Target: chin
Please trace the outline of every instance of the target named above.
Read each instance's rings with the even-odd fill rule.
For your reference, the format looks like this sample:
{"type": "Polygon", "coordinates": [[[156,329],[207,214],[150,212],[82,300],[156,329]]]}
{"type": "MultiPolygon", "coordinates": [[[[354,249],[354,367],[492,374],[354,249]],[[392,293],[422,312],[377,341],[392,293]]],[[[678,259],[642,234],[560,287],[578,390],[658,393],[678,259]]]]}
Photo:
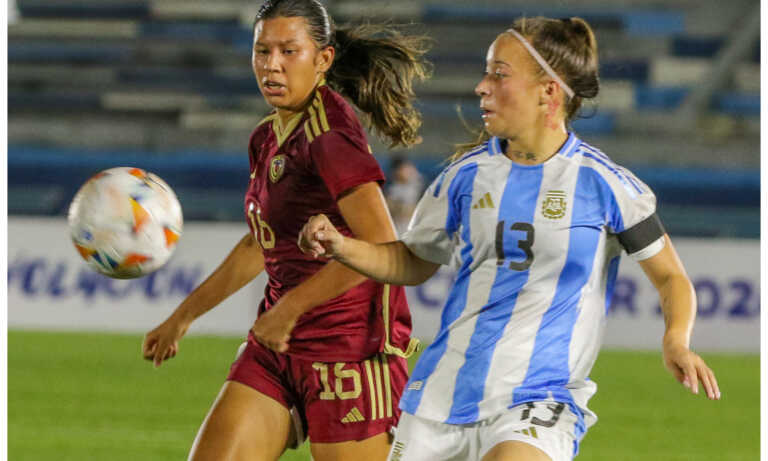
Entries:
{"type": "Polygon", "coordinates": [[[492,124],[486,123],[485,122],[484,127],[484,128],[487,133],[492,136],[496,136],[501,137],[501,134],[499,130],[495,129],[495,128],[492,124]]]}

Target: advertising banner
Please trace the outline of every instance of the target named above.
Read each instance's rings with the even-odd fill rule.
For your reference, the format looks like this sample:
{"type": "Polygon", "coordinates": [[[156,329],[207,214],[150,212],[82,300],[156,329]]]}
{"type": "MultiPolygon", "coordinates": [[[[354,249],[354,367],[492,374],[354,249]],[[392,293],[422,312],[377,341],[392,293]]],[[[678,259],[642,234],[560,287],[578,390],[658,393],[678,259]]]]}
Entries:
{"type": "MultiPolygon", "coordinates": [[[[187,223],[175,254],[169,264],[153,274],[134,280],[113,280],[95,273],[87,267],[73,247],[64,218],[11,218],[8,224],[8,328],[89,330],[145,332],[166,318],[184,297],[209,275],[247,231],[247,226],[235,223],[187,223]]],[[[760,246],[757,240],[678,239],[674,242],[697,292],[698,312],[692,343],[697,350],[758,352],[760,344],[760,246]]],[[[664,326],[656,291],[644,275],[638,264],[623,257],[605,332],[605,346],[614,348],[659,349],[664,326]]],[[[263,275],[198,320],[190,332],[245,335],[256,316],[256,308],[262,296],[265,279],[263,275]]],[[[431,279],[419,287],[408,287],[408,298],[414,320],[414,335],[428,342],[433,338],[440,323],[440,314],[453,280],[453,273],[445,266],[431,279]]]]}

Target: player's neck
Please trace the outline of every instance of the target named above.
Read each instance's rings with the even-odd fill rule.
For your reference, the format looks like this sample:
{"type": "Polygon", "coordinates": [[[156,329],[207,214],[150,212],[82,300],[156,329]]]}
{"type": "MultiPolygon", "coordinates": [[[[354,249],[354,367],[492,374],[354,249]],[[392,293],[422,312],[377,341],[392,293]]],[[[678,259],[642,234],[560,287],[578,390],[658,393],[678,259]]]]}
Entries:
{"type": "Polygon", "coordinates": [[[279,108],[278,107],[276,111],[278,120],[281,130],[284,130],[292,118],[298,114],[303,112],[303,110],[298,110],[300,111],[279,108]]]}
{"type": "Polygon", "coordinates": [[[507,140],[504,151],[505,155],[514,162],[526,165],[537,165],[543,163],[557,153],[569,137],[564,125],[555,129],[548,127],[541,127],[507,140]]]}
{"type": "Polygon", "coordinates": [[[313,99],[318,87],[325,84],[325,80],[323,74],[319,74],[314,87],[298,107],[294,108],[282,107],[277,107],[276,111],[281,127],[284,128],[292,118],[299,114],[304,112],[311,103],[313,99]]]}

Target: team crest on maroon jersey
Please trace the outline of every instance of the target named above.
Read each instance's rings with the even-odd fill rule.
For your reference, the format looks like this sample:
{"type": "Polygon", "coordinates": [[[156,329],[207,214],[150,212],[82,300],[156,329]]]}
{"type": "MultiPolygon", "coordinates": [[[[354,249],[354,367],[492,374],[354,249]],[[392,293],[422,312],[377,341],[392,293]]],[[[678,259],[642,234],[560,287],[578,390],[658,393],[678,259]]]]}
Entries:
{"type": "Polygon", "coordinates": [[[275,183],[281,178],[284,172],[285,168],[286,160],[284,155],[276,155],[272,160],[270,164],[269,173],[270,180],[275,183]]]}

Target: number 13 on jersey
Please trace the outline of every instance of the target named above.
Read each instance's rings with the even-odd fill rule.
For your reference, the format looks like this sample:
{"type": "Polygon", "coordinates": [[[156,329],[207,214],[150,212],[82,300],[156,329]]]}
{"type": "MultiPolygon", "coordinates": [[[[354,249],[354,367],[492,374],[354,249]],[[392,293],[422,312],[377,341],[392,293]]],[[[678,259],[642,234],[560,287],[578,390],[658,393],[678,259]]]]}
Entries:
{"type": "MultiPolygon", "coordinates": [[[[517,241],[517,247],[524,252],[526,258],[522,261],[511,261],[508,268],[515,271],[525,271],[530,267],[534,259],[534,255],[532,249],[534,242],[535,230],[532,224],[523,222],[516,222],[509,227],[509,231],[519,231],[525,233],[525,238],[517,241]]],[[[503,265],[507,257],[504,246],[504,234],[506,230],[506,222],[502,220],[497,225],[495,239],[495,244],[497,256],[497,265],[503,265]]]]}
{"type": "Polygon", "coordinates": [[[247,213],[252,226],[255,238],[261,245],[263,249],[272,249],[275,245],[275,235],[273,231],[267,223],[261,219],[261,209],[252,202],[250,202],[248,206],[248,211],[247,213]]]}

